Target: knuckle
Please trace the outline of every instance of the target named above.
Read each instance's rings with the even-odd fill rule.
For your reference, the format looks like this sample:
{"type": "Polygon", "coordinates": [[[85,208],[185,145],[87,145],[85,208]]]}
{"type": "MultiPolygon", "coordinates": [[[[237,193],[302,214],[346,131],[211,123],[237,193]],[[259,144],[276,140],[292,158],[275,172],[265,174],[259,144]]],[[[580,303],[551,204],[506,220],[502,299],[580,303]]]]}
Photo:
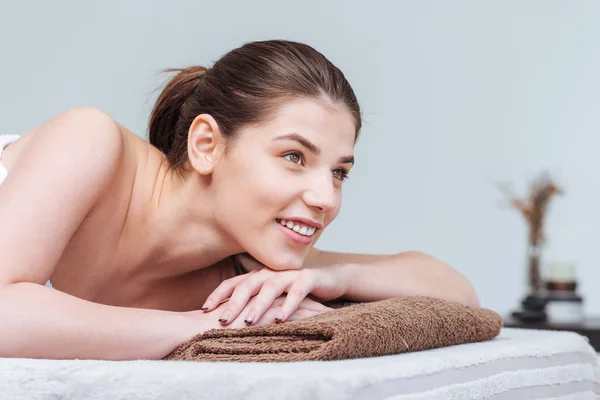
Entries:
{"type": "Polygon", "coordinates": [[[228,282],[224,281],[212,292],[222,294],[230,291],[235,288],[235,286],[232,282],[228,282]]]}
{"type": "Polygon", "coordinates": [[[213,292],[220,291],[218,290],[223,290],[227,285],[227,281],[224,281],[222,282],[218,285],[217,286],[214,290],[213,292]]]}
{"type": "Polygon", "coordinates": [[[234,287],[238,284],[239,281],[238,281],[233,278],[228,278],[220,283],[219,287],[229,288],[234,287]]]}
{"type": "Polygon", "coordinates": [[[227,310],[234,311],[232,310],[237,310],[243,307],[246,304],[234,299],[228,302],[228,305],[227,310]]]}
{"type": "Polygon", "coordinates": [[[307,293],[307,291],[301,287],[295,286],[291,288],[288,293],[289,296],[301,297],[305,297],[307,293]]]}
{"type": "Polygon", "coordinates": [[[237,285],[235,290],[237,291],[244,292],[250,291],[252,288],[252,287],[251,283],[246,280],[247,281],[243,281],[237,285]]]}
{"type": "Polygon", "coordinates": [[[229,291],[227,288],[223,287],[217,287],[219,288],[215,289],[209,297],[209,298],[213,299],[214,298],[219,298],[229,291]]]}
{"type": "Polygon", "coordinates": [[[262,290],[269,291],[269,292],[276,291],[281,287],[279,286],[281,286],[279,282],[275,280],[269,280],[265,281],[262,287],[262,290]]]}

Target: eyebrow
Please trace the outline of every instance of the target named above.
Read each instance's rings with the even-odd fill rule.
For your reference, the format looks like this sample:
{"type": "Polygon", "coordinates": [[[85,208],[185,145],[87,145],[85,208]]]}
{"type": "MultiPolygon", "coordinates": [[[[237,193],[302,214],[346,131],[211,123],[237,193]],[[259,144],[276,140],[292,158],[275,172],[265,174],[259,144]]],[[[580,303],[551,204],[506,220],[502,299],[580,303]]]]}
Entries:
{"type": "MultiPolygon", "coordinates": [[[[317,146],[301,135],[297,133],[289,133],[277,137],[273,140],[290,140],[295,141],[299,143],[306,148],[315,155],[320,155],[321,151],[317,146]]],[[[354,164],[355,160],[354,156],[344,156],[339,159],[339,163],[349,163],[354,164]]]]}

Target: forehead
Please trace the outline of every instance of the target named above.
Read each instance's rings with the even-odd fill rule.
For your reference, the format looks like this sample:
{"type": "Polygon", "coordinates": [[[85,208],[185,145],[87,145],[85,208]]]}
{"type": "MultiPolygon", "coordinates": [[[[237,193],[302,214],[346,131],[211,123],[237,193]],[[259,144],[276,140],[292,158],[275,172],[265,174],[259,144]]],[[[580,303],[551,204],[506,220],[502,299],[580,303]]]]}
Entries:
{"type": "Polygon", "coordinates": [[[286,102],[279,107],[274,114],[273,118],[261,125],[260,130],[264,138],[273,139],[283,134],[296,133],[305,137],[323,150],[341,152],[352,154],[355,142],[356,130],[351,113],[344,105],[331,105],[321,100],[295,99],[286,102]]]}

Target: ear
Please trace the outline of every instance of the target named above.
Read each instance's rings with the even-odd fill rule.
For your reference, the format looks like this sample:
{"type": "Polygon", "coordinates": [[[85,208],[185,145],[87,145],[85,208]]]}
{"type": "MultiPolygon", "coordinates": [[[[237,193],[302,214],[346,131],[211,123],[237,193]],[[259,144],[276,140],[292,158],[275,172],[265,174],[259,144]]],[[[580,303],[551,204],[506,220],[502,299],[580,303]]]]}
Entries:
{"type": "Polygon", "coordinates": [[[205,114],[201,114],[196,117],[190,126],[188,133],[188,155],[192,168],[202,175],[208,175],[212,173],[223,141],[218,125],[212,116],[205,114]]]}

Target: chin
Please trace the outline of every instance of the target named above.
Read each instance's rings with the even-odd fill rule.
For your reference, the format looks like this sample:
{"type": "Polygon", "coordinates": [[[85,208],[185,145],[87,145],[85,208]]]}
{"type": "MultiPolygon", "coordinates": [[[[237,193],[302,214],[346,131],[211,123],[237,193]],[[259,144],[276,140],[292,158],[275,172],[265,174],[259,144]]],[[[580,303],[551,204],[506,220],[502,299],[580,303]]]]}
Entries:
{"type": "Polygon", "coordinates": [[[247,271],[259,270],[267,266],[269,269],[277,271],[296,270],[302,269],[306,258],[298,255],[289,254],[283,257],[273,257],[272,254],[259,254],[260,252],[237,253],[236,258],[247,271]]]}
{"type": "Polygon", "coordinates": [[[297,254],[288,254],[290,253],[276,256],[273,254],[261,255],[257,255],[256,259],[264,265],[273,270],[278,271],[293,270],[297,270],[301,269],[305,261],[305,257],[297,254]]]}
{"type": "Polygon", "coordinates": [[[299,260],[301,261],[294,262],[278,263],[280,264],[274,263],[270,268],[277,271],[292,270],[297,270],[301,269],[304,264],[304,260],[299,260]]]}
{"type": "MultiPolygon", "coordinates": [[[[262,229],[256,233],[248,233],[240,238],[239,244],[254,258],[255,262],[265,266],[272,270],[278,271],[293,270],[300,270],[304,265],[311,248],[318,237],[312,237],[300,236],[297,232],[290,235],[287,228],[282,228],[279,222],[273,221],[272,225],[269,225],[266,230],[262,229]]],[[[238,231],[250,232],[251,229],[239,227],[238,231]]]]}

